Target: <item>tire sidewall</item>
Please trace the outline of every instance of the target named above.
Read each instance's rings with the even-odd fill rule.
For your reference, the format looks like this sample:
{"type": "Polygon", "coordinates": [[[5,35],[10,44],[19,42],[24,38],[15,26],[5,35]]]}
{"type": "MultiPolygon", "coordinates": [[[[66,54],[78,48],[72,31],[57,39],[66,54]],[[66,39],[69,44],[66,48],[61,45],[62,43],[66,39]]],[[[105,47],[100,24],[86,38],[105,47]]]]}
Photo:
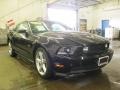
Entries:
{"type": "Polygon", "coordinates": [[[49,56],[45,49],[40,47],[36,50],[35,57],[35,66],[39,75],[43,78],[47,79],[52,77],[53,76],[52,67],[49,56]],[[40,74],[37,68],[36,63],[36,55],[39,51],[43,52],[44,56],[45,54],[46,60],[46,64],[47,62],[46,67],[46,73],[43,75],[40,74]]]}

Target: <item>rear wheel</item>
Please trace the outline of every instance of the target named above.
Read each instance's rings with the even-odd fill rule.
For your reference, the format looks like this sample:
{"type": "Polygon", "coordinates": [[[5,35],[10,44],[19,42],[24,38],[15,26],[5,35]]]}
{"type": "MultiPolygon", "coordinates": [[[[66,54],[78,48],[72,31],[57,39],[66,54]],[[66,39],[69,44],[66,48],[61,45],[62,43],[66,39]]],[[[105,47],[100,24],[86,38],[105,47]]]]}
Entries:
{"type": "Polygon", "coordinates": [[[10,56],[15,57],[16,55],[16,54],[13,48],[12,47],[11,42],[9,42],[8,45],[9,46],[9,50],[8,51],[10,56]]]}
{"type": "Polygon", "coordinates": [[[44,49],[42,48],[38,48],[35,55],[35,62],[36,68],[38,72],[41,77],[47,79],[52,77],[53,75],[52,68],[48,55],[44,49]]]}

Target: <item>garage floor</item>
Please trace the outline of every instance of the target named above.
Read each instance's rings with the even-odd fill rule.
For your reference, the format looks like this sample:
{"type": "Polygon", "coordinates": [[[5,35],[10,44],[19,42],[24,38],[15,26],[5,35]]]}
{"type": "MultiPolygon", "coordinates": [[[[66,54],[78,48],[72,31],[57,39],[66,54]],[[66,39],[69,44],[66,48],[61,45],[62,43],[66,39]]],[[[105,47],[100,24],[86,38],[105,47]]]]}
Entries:
{"type": "Polygon", "coordinates": [[[60,78],[52,80],[45,80],[41,79],[37,73],[34,68],[31,64],[26,62],[22,59],[18,57],[19,58],[11,58],[8,54],[8,50],[7,52],[8,47],[6,46],[1,46],[0,49],[0,90],[120,90],[120,41],[113,41],[114,45],[113,47],[115,51],[115,53],[111,63],[102,70],[104,71],[100,74],[96,74],[82,75],[72,77],[60,78]]]}

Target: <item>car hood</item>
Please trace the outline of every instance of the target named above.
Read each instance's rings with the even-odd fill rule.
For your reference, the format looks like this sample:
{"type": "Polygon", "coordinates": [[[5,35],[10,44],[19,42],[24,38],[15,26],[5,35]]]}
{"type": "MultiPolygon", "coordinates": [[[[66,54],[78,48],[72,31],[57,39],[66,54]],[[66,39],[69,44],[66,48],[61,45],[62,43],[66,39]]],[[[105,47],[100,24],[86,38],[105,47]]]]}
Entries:
{"type": "Polygon", "coordinates": [[[43,33],[42,36],[47,37],[51,39],[51,38],[55,40],[59,41],[59,43],[64,44],[74,44],[72,43],[77,44],[87,45],[92,44],[99,44],[108,42],[106,39],[100,36],[91,34],[90,33],[82,32],[45,32],[47,33],[43,33]]]}

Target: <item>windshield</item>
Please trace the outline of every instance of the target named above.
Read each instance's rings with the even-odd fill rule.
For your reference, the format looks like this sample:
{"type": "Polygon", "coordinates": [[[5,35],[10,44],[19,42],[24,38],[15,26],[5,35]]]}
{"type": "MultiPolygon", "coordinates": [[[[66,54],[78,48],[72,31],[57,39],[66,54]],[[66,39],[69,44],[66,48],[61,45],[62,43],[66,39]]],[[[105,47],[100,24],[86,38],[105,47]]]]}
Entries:
{"type": "Polygon", "coordinates": [[[49,31],[60,32],[71,32],[74,30],[62,24],[54,22],[46,21],[43,22],[45,23],[37,22],[30,22],[30,26],[31,26],[32,33],[37,34],[37,33],[41,33],[49,31]]]}
{"type": "Polygon", "coordinates": [[[57,32],[62,32],[60,31],[65,32],[69,32],[73,31],[73,29],[66,26],[60,23],[54,22],[44,21],[45,24],[49,30],[57,32]]]}

